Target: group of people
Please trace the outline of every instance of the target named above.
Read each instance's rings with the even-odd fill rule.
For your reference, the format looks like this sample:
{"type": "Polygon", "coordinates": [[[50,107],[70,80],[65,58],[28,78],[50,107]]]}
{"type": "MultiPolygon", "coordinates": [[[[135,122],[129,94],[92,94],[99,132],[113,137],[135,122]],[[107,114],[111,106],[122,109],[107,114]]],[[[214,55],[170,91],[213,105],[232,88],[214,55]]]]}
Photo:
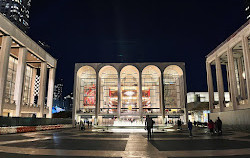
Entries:
{"type": "Polygon", "coordinates": [[[210,131],[211,136],[212,135],[216,133],[216,134],[221,135],[222,135],[222,122],[220,118],[218,117],[216,121],[214,122],[210,119],[208,122],[208,127],[210,131]]]}
{"type": "Polygon", "coordinates": [[[85,124],[87,124],[88,128],[91,126],[92,126],[92,122],[91,122],[88,120],[84,120],[84,122],[81,120],[79,124],[78,122],[79,126],[79,130],[85,130],[85,124]]]}

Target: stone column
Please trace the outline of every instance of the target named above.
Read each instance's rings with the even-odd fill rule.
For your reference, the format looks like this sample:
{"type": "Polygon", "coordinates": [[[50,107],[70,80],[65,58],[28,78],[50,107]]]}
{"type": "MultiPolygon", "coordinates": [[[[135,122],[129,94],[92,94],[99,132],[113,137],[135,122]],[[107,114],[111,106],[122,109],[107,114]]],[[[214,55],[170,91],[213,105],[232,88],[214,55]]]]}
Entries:
{"type": "Polygon", "coordinates": [[[25,48],[19,48],[18,59],[17,70],[16,75],[15,86],[14,95],[14,99],[16,103],[16,117],[20,117],[21,111],[22,102],[22,98],[24,83],[24,79],[26,67],[26,63],[27,49],[25,48]]]}
{"type": "Polygon", "coordinates": [[[209,96],[209,106],[210,112],[213,112],[214,106],[214,92],[213,81],[211,68],[211,64],[207,62],[206,63],[207,79],[208,90],[209,96]]]}
{"type": "Polygon", "coordinates": [[[228,48],[227,54],[228,62],[228,66],[230,81],[229,79],[230,84],[231,100],[233,107],[234,110],[238,109],[237,108],[238,103],[236,97],[238,96],[237,85],[235,70],[235,68],[233,56],[232,49],[230,48],[228,48]]]}
{"type": "Polygon", "coordinates": [[[224,88],[223,79],[221,66],[220,59],[217,55],[215,59],[216,67],[216,71],[217,87],[219,96],[219,100],[220,110],[222,112],[225,106],[224,88]]]}
{"type": "Polygon", "coordinates": [[[162,92],[162,99],[161,97],[162,101],[162,108],[161,106],[162,110],[161,112],[163,113],[161,113],[164,120],[165,116],[165,100],[164,96],[165,98],[164,84],[164,70],[161,74],[161,85],[160,89],[162,92]]]}
{"type": "Polygon", "coordinates": [[[240,86],[240,93],[242,94],[240,94],[243,100],[247,99],[246,98],[245,84],[243,76],[243,67],[241,58],[239,58],[237,59],[238,67],[239,76],[240,86]]]}
{"type": "Polygon", "coordinates": [[[47,100],[47,107],[49,107],[49,113],[47,117],[48,118],[52,118],[52,112],[53,100],[54,86],[55,80],[56,68],[50,68],[49,71],[48,85],[47,100]]]}
{"type": "Polygon", "coordinates": [[[120,118],[121,112],[121,81],[120,72],[118,72],[118,100],[117,113],[117,117],[120,118]]]}
{"type": "Polygon", "coordinates": [[[229,83],[230,78],[229,73],[228,64],[226,64],[227,78],[228,88],[230,100],[231,100],[231,96],[230,85],[230,81],[229,83]]]}
{"type": "Polygon", "coordinates": [[[242,38],[243,54],[245,66],[245,72],[246,80],[247,94],[248,94],[247,96],[249,104],[250,102],[250,53],[249,49],[248,38],[246,37],[242,37],[242,38]]]}
{"type": "Polygon", "coordinates": [[[0,52],[0,116],[4,115],[3,114],[3,110],[5,91],[7,77],[9,61],[10,52],[12,40],[10,36],[3,36],[2,39],[1,47],[0,52]]]}
{"type": "MultiPolygon", "coordinates": [[[[163,105],[163,97],[162,84],[162,79],[160,74],[159,81],[159,92],[160,96],[159,94],[160,98],[159,96],[160,102],[160,112],[162,115],[163,116],[163,108],[164,110],[163,105]]],[[[161,118],[165,119],[163,117],[161,118]]]]}
{"type": "Polygon", "coordinates": [[[35,100],[34,93],[36,80],[37,70],[36,68],[33,68],[32,71],[31,85],[30,98],[30,104],[33,105],[34,103],[34,98],[35,100]]]}
{"type": "Polygon", "coordinates": [[[143,114],[142,101],[142,74],[140,70],[139,72],[139,108],[140,118],[143,118],[143,114]]]}
{"type": "Polygon", "coordinates": [[[99,102],[100,98],[99,92],[100,88],[100,80],[98,72],[96,75],[96,100],[95,115],[95,121],[96,119],[95,123],[97,123],[98,119],[98,115],[100,111],[100,106],[99,102]]]}
{"type": "Polygon", "coordinates": [[[47,64],[46,62],[42,62],[41,64],[40,73],[40,85],[39,89],[38,104],[40,107],[40,115],[39,113],[38,117],[43,117],[44,111],[45,94],[46,89],[47,73],[47,64]]]}

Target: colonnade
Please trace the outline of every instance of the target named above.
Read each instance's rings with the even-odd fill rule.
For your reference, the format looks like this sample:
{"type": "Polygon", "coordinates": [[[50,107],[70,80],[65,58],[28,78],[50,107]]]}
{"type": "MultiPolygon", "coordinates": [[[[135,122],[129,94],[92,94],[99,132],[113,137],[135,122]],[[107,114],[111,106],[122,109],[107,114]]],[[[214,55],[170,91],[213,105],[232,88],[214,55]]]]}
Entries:
{"type": "MultiPolygon", "coordinates": [[[[40,108],[39,112],[29,111],[25,113],[36,113],[38,117],[44,117],[45,102],[46,92],[47,88],[47,106],[49,110],[47,117],[52,118],[52,112],[53,94],[55,75],[56,65],[53,67],[47,63],[46,59],[40,58],[38,59],[40,60],[35,63],[41,65],[37,67],[32,67],[33,72],[32,75],[30,93],[30,104],[27,106],[34,104],[34,95],[36,75],[37,69],[40,69],[40,83],[39,90],[38,103],[37,107],[41,107],[40,108]],[[47,71],[49,71],[49,75],[47,78],[47,71]],[[48,86],[46,89],[47,81],[48,79],[48,86]]],[[[37,54],[33,54],[33,52],[29,50],[29,48],[20,45],[17,49],[18,49],[18,61],[16,70],[15,83],[14,91],[15,117],[20,117],[22,112],[22,103],[24,87],[24,82],[26,66],[30,63],[27,60],[27,54],[30,53],[35,56],[39,56],[37,54]]],[[[13,40],[11,36],[7,35],[3,35],[2,38],[0,54],[0,116],[3,116],[3,112],[6,106],[5,97],[5,92],[7,79],[9,60],[11,56],[11,52],[13,40]]]]}
{"type": "Polygon", "coordinates": [[[246,25],[243,29],[236,32],[234,37],[232,37],[222,44],[214,51],[207,56],[206,64],[207,76],[207,82],[209,94],[209,107],[211,112],[221,112],[240,109],[249,108],[250,106],[250,63],[249,40],[249,36],[250,32],[249,25],[246,25]],[[219,99],[218,108],[215,108],[214,95],[214,85],[212,74],[212,70],[211,68],[212,64],[215,64],[217,91],[218,89],[219,99]],[[226,107],[225,103],[224,92],[225,90],[223,77],[228,78],[227,79],[228,84],[228,88],[230,95],[230,100],[229,107],[226,107]],[[223,76],[222,67],[223,63],[226,67],[227,75],[223,76]],[[238,58],[234,57],[240,54],[239,53],[243,54],[243,57],[238,58]],[[224,62],[221,61],[222,57],[224,62]]]}

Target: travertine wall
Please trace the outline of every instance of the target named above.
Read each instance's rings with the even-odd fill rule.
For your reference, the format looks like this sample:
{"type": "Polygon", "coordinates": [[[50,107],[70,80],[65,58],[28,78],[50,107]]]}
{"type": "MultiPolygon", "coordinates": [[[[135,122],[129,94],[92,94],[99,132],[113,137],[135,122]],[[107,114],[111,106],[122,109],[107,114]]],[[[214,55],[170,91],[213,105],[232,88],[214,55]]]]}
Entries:
{"type": "Polygon", "coordinates": [[[224,126],[225,125],[234,128],[246,129],[250,129],[250,109],[242,109],[244,110],[228,111],[226,112],[210,113],[210,119],[214,120],[213,121],[217,120],[217,116],[218,118],[219,116],[222,121],[224,126]]]}

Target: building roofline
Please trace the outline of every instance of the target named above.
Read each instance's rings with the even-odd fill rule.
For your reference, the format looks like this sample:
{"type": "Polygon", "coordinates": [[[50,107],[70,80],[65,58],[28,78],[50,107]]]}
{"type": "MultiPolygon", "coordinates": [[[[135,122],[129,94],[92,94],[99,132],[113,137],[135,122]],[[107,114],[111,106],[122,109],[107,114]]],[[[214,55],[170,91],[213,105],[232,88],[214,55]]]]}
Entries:
{"type": "Polygon", "coordinates": [[[245,23],[231,35],[224,41],[220,44],[213,50],[207,55],[206,54],[206,58],[207,58],[213,54],[215,52],[221,47],[229,41],[234,37],[242,30],[249,24],[250,24],[250,19],[245,23]]]}

